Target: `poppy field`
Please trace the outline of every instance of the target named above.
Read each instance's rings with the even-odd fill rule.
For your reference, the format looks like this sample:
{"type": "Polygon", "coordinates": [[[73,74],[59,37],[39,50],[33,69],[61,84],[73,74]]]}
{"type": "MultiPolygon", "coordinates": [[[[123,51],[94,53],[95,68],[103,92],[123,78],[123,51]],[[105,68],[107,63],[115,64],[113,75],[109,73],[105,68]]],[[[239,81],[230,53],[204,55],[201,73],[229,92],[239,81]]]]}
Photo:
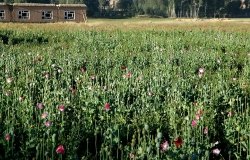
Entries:
{"type": "Polygon", "coordinates": [[[0,29],[0,159],[26,159],[47,160],[68,159],[73,160],[96,159],[139,159],[204,160],[214,159],[223,160],[250,160],[250,32],[238,32],[194,29],[189,31],[183,29],[171,30],[139,30],[133,29],[124,31],[119,29],[109,30],[94,30],[86,29],[70,31],[0,29]]]}

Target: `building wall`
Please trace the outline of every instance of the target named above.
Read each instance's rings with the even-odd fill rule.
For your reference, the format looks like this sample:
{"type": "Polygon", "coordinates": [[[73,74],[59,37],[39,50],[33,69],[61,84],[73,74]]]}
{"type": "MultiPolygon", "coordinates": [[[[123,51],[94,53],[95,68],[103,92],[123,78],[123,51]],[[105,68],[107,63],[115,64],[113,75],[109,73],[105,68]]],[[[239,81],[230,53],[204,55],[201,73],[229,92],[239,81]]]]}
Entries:
{"type": "Polygon", "coordinates": [[[58,20],[58,10],[56,6],[21,6],[17,5],[19,6],[13,6],[12,16],[13,18],[13,22],[57,22],[58,20]],[[19,16],[19,11],[29,11],[29,19],[20,19],[19,16]],[[43,19],[42,16],[43,11],[51,11],[52,13],[52,19],[43,19]]]}
{"type": "Polygon", "coordinates": [[[78,22],[84,22],[87,20],[86,13],[86,7],[85,5],[75,4],[64,4],[60,5],[50,4],[39,4],[31,3],[33,4],[25,3],[14,3],[13,5],[1,4],[0,2],[0,11],[3,10],[5,11],[5,17],[4,19],[0,19],[0,22],[33,22],[37,23],[52,22],[63,22],[67,21],[78,22]],[[52,13],[52,18],[51,16],[52,13]]]}
{"type": "Polygon", "coordinates": [[[82,7],[75,6],[71,6],[71,7],[59,5],[58,7],[59,7],[58,13],[59,17],[58,21],[60,22],[67,21],[83,22],[86,21],[86,8],[84,11],[82,7]],[[71,18],[72,11],[74,14],[74,18],[72,19],[71,20],[72,16],[71,18]],[[69,19],[65,19],[66,16],[69,19]]]}
{"type": "Polygon", "coordinates": [[[12,19],[11,10],[11,6],[10,6],[6,4],[0,4],[0,11],[4,11],[4,18],[2,18],[4,19],[0,18],[0,22],[10,22],[12,19]]]}

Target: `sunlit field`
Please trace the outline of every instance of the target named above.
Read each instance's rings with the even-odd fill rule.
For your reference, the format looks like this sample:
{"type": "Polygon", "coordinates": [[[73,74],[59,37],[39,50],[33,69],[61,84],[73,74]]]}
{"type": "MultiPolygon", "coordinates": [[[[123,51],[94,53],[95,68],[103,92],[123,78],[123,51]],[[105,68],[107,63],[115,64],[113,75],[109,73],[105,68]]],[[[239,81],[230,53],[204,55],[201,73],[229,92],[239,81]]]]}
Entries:
{"type": "Polygon", "coordinates": [[[243,32],[250,31],[250,18],[226,19],[175,19],[153,18],[142,18],[120,19],[93,19],[89,18],[87,23],[46,23],[28,23],[30,24],[24,23],[1,23],[0,28],[1,29],[28,30],[26,29],[39,30],[65,30],[69,31],[82,30],[115,30],[117,29],[125,31],[130,30],[179,30],[177,29],[186,30],[192,30],[196,29],[203,30],[207,30],[230,31],[238,31],[243,32]]]}
{"type": "Polygon", "coordinates": [[[87,23],[56,23],[40,24],[0,23],[0,159],[23,159],[48,160],[67,159],[72,160],[91,159],[125,159],[135,159],[156,160],[160,159],[181,160],[250,160],[250,23],[249,19],[143,19],[134,18],[121,20],[95,19],[89,19],[87,23]]]}

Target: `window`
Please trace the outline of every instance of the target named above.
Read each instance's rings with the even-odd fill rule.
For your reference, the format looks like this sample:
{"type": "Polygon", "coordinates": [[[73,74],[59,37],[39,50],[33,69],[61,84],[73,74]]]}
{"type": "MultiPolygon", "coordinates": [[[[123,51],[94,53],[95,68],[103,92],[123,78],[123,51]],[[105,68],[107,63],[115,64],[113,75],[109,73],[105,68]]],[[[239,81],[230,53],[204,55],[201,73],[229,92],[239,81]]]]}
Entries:
{"type": "Polygon", "coordinates": [[[42,19],[46,19],[44,20],[48,19],[47,20],[53,19],[53,11],[42,11],[42,19]]]}
{"type": "Polygon", "coordinates": [[[24,10],[20,11],[18,13],[18,18],[21,19],[29,19],[30,17],[30,11],[24,10]]]}
{"type": "Polygon", "coordinates": [[[75,11],[65,11],[64,19],[73,20],[75,19],[75,11]]]}
{"type": "Polygon", "coordinates": [[[4,10],[0,10],[0,19],[5,19],[5,11],[4,10]]]}

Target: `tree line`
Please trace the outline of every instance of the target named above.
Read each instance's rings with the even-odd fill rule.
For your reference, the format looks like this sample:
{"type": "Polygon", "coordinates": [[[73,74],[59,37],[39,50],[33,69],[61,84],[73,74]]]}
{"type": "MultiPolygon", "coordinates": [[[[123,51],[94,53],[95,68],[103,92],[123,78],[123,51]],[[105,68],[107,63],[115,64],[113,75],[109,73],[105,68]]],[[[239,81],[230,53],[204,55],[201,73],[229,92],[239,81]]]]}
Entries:
{"type": "Polygon", "coordinates": [[[25,2],[32,3],[83,3],[87,5],[88,9],[88,16],[99,17],[111,17],[109,18],[143,15],[155,17],[170,17],[174,18],[178,17],[199,18],[209,18],[214,17],[218,18],[237,17],[250,17],[250,0],[0,0],[0,2],[15,3],[21,3],[25,2]]]}

